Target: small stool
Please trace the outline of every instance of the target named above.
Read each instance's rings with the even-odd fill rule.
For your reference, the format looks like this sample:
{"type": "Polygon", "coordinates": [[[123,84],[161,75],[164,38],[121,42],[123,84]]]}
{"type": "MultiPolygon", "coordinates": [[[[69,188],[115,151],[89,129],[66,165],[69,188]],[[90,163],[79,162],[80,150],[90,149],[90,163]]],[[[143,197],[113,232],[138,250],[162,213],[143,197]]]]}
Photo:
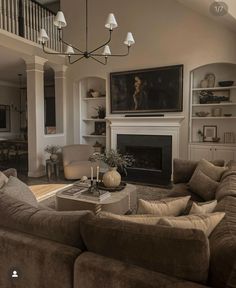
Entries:
{"type": "Polygon", "coordinates": [[[52,173],[54,172],[54,173],[56,180],[58,179],[59,175],[59,160],[53,161],[51,159],[47,159],[46,162],[46,172],[48,180],[49,181],[50,181],[52,173]]]}

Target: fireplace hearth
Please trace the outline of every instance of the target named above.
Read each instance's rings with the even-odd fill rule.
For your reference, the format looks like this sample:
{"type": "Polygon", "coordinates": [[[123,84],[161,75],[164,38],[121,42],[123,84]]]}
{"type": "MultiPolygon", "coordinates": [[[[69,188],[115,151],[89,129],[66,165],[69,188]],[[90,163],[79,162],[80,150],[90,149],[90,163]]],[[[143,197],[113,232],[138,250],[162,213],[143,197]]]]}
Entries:
{"type": "Polygon", "coordinates": [[[148,184],[165,186],[170,184],[171,180],[172,166],[172,136],[168,135],[137,135],[117,134],[117,146],[118,150],[122,153],[127,153],[134,156],[135,161],[133,166],[127,168],[127,176],[123,177],[126,181],[148,184]]]}

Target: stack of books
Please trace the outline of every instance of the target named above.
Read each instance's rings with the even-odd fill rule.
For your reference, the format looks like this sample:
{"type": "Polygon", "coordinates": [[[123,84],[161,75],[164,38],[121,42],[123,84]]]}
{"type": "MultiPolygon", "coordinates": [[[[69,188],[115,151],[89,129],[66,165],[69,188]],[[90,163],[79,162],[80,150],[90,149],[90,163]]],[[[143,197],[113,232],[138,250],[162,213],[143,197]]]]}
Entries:
{"type": "Polygon", "coordinates": [[[100,189],[100,195],[95,195],[92,193],[91,193],[87,190],[88,191],[84,191],[77,196],[80,198],[81,198],[93,201],[103,201],[111,196],[111,193],[106,191],[101,191],[100,189]]]}
{"type": "Polygon", "coordinates": [[[70,187],[66,189],[62,192],[63,195],[74,196],[76,196],[82,193],[83,192],[87,191],[89,189],[86,187],[85,187],[74,186],[70,187]]]}

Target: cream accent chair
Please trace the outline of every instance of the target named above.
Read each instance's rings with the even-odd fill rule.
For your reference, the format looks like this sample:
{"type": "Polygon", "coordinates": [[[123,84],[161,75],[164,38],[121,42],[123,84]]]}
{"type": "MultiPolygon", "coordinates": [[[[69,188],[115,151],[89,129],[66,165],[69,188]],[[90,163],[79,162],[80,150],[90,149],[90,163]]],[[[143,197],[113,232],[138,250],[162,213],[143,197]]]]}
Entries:
{"type": "MultiPolygon", "coordinates": [[[[92,146],[91,145],[81,144],[75,144],[73,145],[64,146],[62,149],[63,164],[64,170],[64,175],[66,179],[79,179],[83,176],[91,177],[91,166],[96,167],[98,163],[94,162],[91,162],[87,159],[92,155],[94,151],[92,146]]],[[[96,175],[96,171],[94,168],[94,176],[96,175]]]]}

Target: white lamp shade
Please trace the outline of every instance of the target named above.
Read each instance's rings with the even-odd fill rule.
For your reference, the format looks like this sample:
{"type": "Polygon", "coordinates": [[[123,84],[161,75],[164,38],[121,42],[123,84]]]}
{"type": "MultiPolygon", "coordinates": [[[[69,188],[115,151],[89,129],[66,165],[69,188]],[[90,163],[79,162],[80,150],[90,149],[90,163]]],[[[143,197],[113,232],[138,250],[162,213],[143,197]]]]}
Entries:
{"type": "Polygon", "coordinates": [[[134,44],[135,42],[135,41],[131,32],[128,32],[126,38],[124,42],[125,45],[130,46],[134,44]]]}
{"type": "Polygon", "coordinates": [[[107,20],[105,26],[107,28],[111,30],[117,27],[118,27],[118,25],[116,21],[115,17],[113,13],[110,13],[107,18],[107,20]]]}
{"type": "Polygon", "coordinates": [[[73,47],[69,45],[68,45],[65,53],[69,55],[74,54],[75,53],[73,47]]]}
{"type": "Polygon", "coordinates": [[[43,28],[41,28],[38,38],[38,41],[42,43],[44,43],[48,41],[49,39],[49,38],[45,29],[43,28]]]}
{"type": "Polygon", "coordinates": [[[54,25],[58,27],[59,29],[66,26],[67,25],[64,15],[62,11],[58,11],[57,15],[55,17],[54,21],[54,25]]]}
{"type": "Polygon", "coordinates": [[[111,51],[109,45],[106,45],[104,48],[103,53],[101,53],[105,56],[111,55],[111,51]]]}

